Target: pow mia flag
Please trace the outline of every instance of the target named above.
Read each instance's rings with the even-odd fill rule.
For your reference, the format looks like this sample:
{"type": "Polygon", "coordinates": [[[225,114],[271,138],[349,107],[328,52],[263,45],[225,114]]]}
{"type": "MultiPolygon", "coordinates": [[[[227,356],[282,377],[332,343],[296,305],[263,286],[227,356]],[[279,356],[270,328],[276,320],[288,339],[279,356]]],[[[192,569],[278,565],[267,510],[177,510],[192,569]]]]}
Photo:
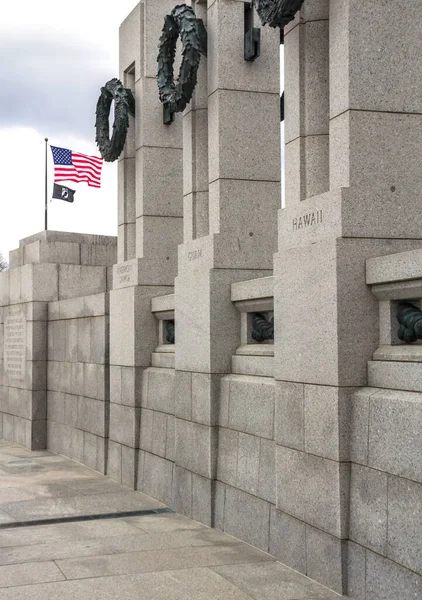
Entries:
{"type": "Polygon", "coordinates": [[[54,183],[53,196],[51,197],[62,200],[72,203],[74,202],[74,198],[75,190],[73,190],[67,187],[54,183]]]}

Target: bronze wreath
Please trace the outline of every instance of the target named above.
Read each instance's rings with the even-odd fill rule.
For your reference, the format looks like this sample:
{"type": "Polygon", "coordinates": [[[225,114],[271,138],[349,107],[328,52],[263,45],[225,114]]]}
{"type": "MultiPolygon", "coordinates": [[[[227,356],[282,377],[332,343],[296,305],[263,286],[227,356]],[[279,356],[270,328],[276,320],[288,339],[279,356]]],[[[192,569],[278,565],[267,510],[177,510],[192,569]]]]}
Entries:
{"type": "Polygon", "coordinates": [[[135,111],[135,100],[131,90],[124,87],[121,81],[114,77],[101,88],[101,93],[97,103],[96,114],[96,141],[102,157],[106,162],[113,162],[119,157],[124,147],[125,142],[129,125],[129,113],[134,117],[135,111]],[[109,117],[111,105],[113,100],[115,101],[113,131],[111,139],[109,137],[109,117]]]}
{"type": "Polygon", "coordinates": [[[157,77],[160,101],[164,104],[166,115],[165,122],[171,122],[173,113],[183,111],[190,101],[197,82],[197,73],[202,53],[206,56],[206,31],[202,21],[196,18],[195,11],[188,5],[177,5],[170,14],[166,16],[159,45],[158,64],[158,72],[157,77]],[[174,82],[174,72],[173,68],[176,49],[176,44],[179,34],[183,47],[182,54],[183,58],[177,83],[174,82]]]}
{"type": "Polygon", "coordinates": [[[294,19],[295,15],[301,8],[305,0],[252,0],[252,2],[255,6],[263,25],[268,24],[272,27],[284,28],[288,23],[294,19]]]}

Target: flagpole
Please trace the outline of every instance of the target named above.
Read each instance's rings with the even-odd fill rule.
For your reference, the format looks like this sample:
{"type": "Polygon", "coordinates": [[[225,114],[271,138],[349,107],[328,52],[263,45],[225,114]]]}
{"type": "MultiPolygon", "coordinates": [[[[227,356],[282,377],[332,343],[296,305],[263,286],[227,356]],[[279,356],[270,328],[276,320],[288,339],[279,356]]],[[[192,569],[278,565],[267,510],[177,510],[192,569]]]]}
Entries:
{"type": "Polygon", "coordinates": [[[47,156],[48,138],[45,138],[45,231],[47,231],[48,227],[48,204],[47,195],[48,197],[47,188],[48,183],[47,174],[47,156]]]}

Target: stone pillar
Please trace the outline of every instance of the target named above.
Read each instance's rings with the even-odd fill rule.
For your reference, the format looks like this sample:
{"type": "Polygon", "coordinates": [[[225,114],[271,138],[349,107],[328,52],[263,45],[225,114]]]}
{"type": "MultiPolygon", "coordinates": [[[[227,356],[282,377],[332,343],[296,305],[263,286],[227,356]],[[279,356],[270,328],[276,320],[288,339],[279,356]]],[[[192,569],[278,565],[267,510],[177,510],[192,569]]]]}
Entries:
{"type": "Polygon", "coordinates": [[[133,138],[129,137],[119,167],[119,189],[125,192],[119,196],[120,211],[129,222],[119,229],[119,262],[114,268],[114,288],[110,296],[110,383],[111,389],[109,454],[108,475],[131,487],[136,487],[137,451],[139,440],[140,409],[142,397],[142,371],[151,364],[151,355],[157,345],[157,325],[151,310],[151,297],[172,293],[177,266],[177,244],[182,241],[182,135],[181,116],[176,116],[175,122],[169,126],[163,125],[163,109],[159,99],[156,79],[158,44],[165,17],[177,4],[177,0],[142,0],[120,27],[120,71],[126,82],[133,81],[136,101],[136,113],[133,138]]]}
{"type": "MultiPolygon", "coordinates": [[[[208,109],[207,86],[207,58],[201,55],[201,60],[197,84],[193,98],[185,110],[183,120],[183,157],[184,235],[184,240],[189,241],[207,235],[209,231],[209,204],[208,181],[208,109]]],[[[205,24],[207,20],[207,0],[195,0],[191,3],[198,19],[202,19],[205,24]]]]}
{"type": "MultiPolygon", "coordinates": [[[[135,146],[135,119],[130,115],[129,120],[129,128],[124,149],[118,160],[118,262],[120,263],[135,257],[136,230],[136,217],[135,146]]],[[[129,15],[120,27],[119,36],[119,76],[124,85],[135,93],[135,81],[139,76],[141,67],[140,60],[140,49],[141,39],[140,35],[141,19],[140,5],[138,5],[129,15]]]]}
{"type": "MultiPolygon", "coordinates": [[[[244,2],[221,0],[208,0],[206,23],[208,34],[208,162],[209,234],[198,218],[192,219],[191,203],[185,201],[184,217],[196,225],[186,224],[184,242],[179,248],[179,265],[175,288],[176,348],[176,458],[175,481],[176,510],[210,525],[214,524],[216,510],[215,475],[218,440],[219,382],[222,375],[231,372],[231,357],[240,342],[240,315],[231,301],[230,286],[232,282],[271,274],[272,256],[276,246],[276,212],[280,205],[279,48],[279,32],[267,28],[262,30],[261,56],[254,62],[244,61],[244,2]]],[[[190,158],[194,154],[196,173],[206,173],[207,151],[190,132],[193,115],[184,117],[184,141],[193,147],[184,147],[184,177],[190,181],[192,170],[190,158]]],[[[199,116],[195,115],[198,135],[200,131],[199,116]]]]}
{"type": "MultiPolygon", "coordinates": [[[[350,465],[349,460],[348,429],[351,392],[367,383],[367,364],[378,344],[378,307],[365,282],[365,259],[421,246],[422,234],[416,216],[420,211],[420,199],[414,190],[421,187],[420,162],[422,97],[416,86],[422,75],[422,66],[417,57],[421,8],[397,3],[388,6],[368,0],[336,0],[329,3],[329,73],[330,85],[329,159],[330,191],[297,183],[308,170],[308,155],[297,153],[297,165],[287,150],[286,187],[286,208],[280,211],[279,252],[275,261],[276,442],[277,508],[274,524],[289,540],[289,551],[279,559],[340,593],[348,592],[347,575],[350,465]]],[[[305,117],[310,104],[317,106],[326,101],[326,93],[321,81],[315,88],[316,97],[307,96],[307,60],[316,65],[326,63],[325,44],[318,39],[328,28],[327,20],[320,26],[309,25],[302,50],[304,62],[286,67],[286,106],[288,129],[296,116],[288,98],[298,93],[305,103],[305,117]]],[[[293,27],[285,37],[286,57],[297,55],[297,35],[293,27]]],[[[326,8],[326,2],[309,2],[309,10],[326,8]]]]}
{"type": "Polygon", "coordinates": [[[328,24],[329,0],[307,0],[295,19],[284,29],[285,41],[285,80],[288,84],[285,93],[285,144],[286,190],[287,203],[292,204],[329,190],[329,28],[328,24]]]}

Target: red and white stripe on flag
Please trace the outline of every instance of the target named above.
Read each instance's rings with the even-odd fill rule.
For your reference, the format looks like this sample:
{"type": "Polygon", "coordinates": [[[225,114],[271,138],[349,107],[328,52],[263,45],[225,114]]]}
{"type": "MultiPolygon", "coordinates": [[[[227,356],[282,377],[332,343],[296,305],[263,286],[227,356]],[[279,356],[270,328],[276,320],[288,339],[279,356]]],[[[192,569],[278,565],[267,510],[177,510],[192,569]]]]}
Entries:
{"type": "Polygon", "coordinates": [[[72,164],[54,164],[54,181],[57,182],[64,181],[87,182],[89,186],[99,188],[101,187],[101,176],[103,161],[103,159],[94,156],[90,156],[72,151],[71,156],[72,164]]]}

